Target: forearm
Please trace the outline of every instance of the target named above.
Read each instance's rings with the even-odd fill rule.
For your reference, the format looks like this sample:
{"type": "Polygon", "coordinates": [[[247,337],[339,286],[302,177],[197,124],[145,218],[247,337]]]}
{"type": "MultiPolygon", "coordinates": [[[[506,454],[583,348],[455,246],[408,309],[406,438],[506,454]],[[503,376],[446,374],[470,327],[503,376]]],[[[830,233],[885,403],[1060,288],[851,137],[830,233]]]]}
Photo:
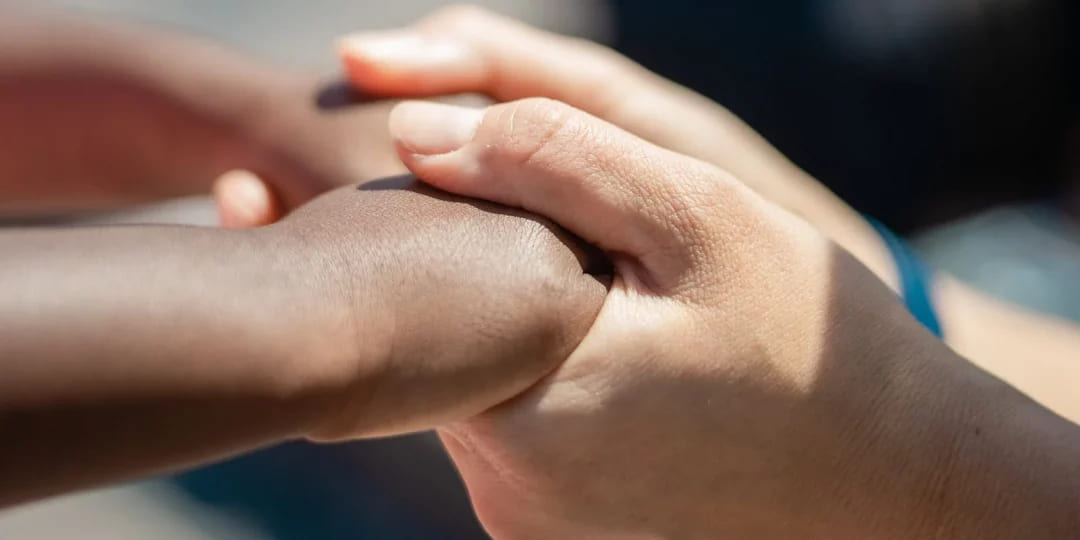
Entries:
{"type": "Polygon", "coordinates": [[[1056,415],[992,376],[971,369],[958,359],[959,369],[971,370],[964,385],[948,388],[950,410],[941,410],[919,430],[925,433],[937,431],[939,438],[930,448],[946,449],[940,464],[942,473],[932,479],[924,504],[937,511],[937,520],[929,519],[923,536],[953,538],[1072,538],[1080,532],[1080,427],[1056,415]],[[943,429],[926,429],[937,421],[943,429]]]}
{"type": "Polygon", "coordinates": [[[267,157],[254,148],[255,132],[270,108],[267,101],[298,83],[294,77],[200,40],[117,22],[27,11],[0,7],[0,141],[0,190],[5,194],[0,212],[55,211],[119,204],[156,197],[205,192],[216,175],[229,167],[257,168],[267,157]]]}
{"type": "Polygon", "coordinates": [[[323,358],[321,348],[341,344],[315,343],[311,329],[324,323],[300,294],[303,258],[280,255],[282,249],[253,232],[231,232],[211,229],[120,227],[102,229],[21,231],[0,233],[0,441],[0,505],[200,462],[305,434],[321,406],[306,367],[323,358]],[[309,321],[313,326],[284,326],[280,313],[296,313],[292,320],[309,321]]]}

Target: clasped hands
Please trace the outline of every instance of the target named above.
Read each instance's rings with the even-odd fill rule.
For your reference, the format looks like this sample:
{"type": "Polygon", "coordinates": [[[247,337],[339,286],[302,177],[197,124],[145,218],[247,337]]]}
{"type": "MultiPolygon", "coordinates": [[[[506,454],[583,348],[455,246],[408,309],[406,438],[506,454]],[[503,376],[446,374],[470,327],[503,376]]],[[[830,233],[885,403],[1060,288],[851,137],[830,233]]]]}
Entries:
{"type": "MultiPolygon", "coordinates": [[[[959,455],[971,442],[953,432],[961,410],[965,421],[981,421],[1021,396],[986,398],[986,389],[1005,387],[963,361],[914,322],[886,284],[891,273],[869,247],[856,259],[806,220],[797,195],[821,189],[727,112],[595,45],[551,36],[476,10],[456,9],[437,14],[409,30],[354,36],[341,43],[351,82],[366,91],[395,97],[478,91],[504,102],[481,109],[413,101],[397,105],[388,123],[399,158],[417,178],[441,190],[542,216],[546,221],[464,200],[448,204],[429,193],[341,190],[325,195],[260,233],[316,248],[305,271],[334,285],[320,301],[340,294],[337,330],[352,347],[312,356],[320,386],[335,390],[306,436],[321,440],[390,434],[436,427],[464,478],[481,521],[496,538],[651,538],[784,537],[797,530],[815,537],[917,536],[965,526],[981,517],[939,504],[959,455]],[[555,224],[601,250],[610,263],[609,276],[591,276],[587,253],[551,225],[555,224]]],[[[223,214],[230,215],[230,190],[263,191],[256,201],[272,201],[272,190],[253,177],[231,177],[217,185],[223,214]]]]}
{"type": "MultiPolygon", "coordinates": [[[[893,262],[871,226],[722,107],[592,43],[555,36],[468,7],[440,11],[407,29],[354,35],[340,42],[350,83],[364,93],[401,98],[472,92],[488,95],[497,104],[476,109],[421,101],[371,104],[328,112],[312,106],[313,78],[259,64],[203,42],[127,27],[4,11],[0,60],[0,116],[9,136],[0,149],[0,212],[67,211],[203,191],[228,168],[213,187],[226,229],[178,227],[13,228],[0,235],[0,360],[0,428],[12,442],[0,454],[0,506],[212,460],[297,437],[329,441],[437,428],[465,481],[482,524],[497,538],[1075,537],[1080,496],[1080,435],[1072,424],[969,363],[919,326],[896,298],[893,262]],[[423,183],[403,191],[384,181],[354,184],[407,170],[423,183]]],[[[973,313],[949,310],[946,326],[973,313]]]]}

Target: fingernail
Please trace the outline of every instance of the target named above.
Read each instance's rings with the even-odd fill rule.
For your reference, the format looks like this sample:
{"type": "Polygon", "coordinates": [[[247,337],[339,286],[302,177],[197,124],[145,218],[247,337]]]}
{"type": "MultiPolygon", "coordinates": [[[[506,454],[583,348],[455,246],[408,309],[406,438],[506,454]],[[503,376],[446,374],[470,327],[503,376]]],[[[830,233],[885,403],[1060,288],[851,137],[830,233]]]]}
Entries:
{"type": "Polygon", "coordinates": [[[459,41],[422,35],[411,32],[374,32],[350,35],[339,39],[339,48],[343,54],[374,63],[388,63],[412,66],[421,65],[444,64],[467,59],[471,57],[470,49],[459,41]]]}
{"type": "Polygon", "coordinates": [[[391,135],[406,149],[414,154],[427,155],[443,154],[459,149],[473,139],[484,115],[484,109],[480,109],[428,102],[412,101],[402,103],[396,106],[391,113],[389,121],[391,135]]]}

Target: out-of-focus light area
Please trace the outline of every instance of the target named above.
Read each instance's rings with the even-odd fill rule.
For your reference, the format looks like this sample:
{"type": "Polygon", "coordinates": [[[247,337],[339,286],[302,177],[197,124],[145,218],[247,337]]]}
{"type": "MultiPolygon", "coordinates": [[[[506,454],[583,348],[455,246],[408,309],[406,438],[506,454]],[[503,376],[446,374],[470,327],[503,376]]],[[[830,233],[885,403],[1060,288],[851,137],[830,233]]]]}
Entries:
{"type": "MultiPolygon", "coordinates": [[[[930,262],[982,290],[1023,305],[1080,321],[1080,3],[1073,0],[765,0],[667,1],[491,0],[477,3],[548,29],[604,41],[656,71],[705,94],[734,111],[795,161],[858,209],[913,237],[930,262]]],[[[421,436],[336,446],[288,445],[180,475],[64,497],[0,512],[0,539],[204,539],[483,538],[455,473],[433,437],[421,436]]],[[[144,21],[196,33],[252,52],[274,62],[325,71],[334,71],[333,39],[349,31],[405,25],[445,3],[431,0],[297,2],[284,0],[48,0],[33,4],[144,21]]],[[[151,221],[204,223],[213,219],[206,200],[167,203],[93,218],[95,222],[151,221]]]]}
{"type": "MultiPolygon", "coordinates": [[[[200,34],[250,50],[270,60],[293,66],[320,68],[337,67],[333,52],[334,39],[350,31],[396,27],[406,25],[450,2],[437,0],[368,1],[328,0],[304,2],[284,0],[42,0],[36,5],[54,5],[64,8],[124,17],[171,26],[200,34]]],[[[527,0],[489,0],[470,3],[491,8],[505,14],[560,32],[602,39],[610,33],[607,6],[600,0],[557,0],[540,2],[527,0]]]]}

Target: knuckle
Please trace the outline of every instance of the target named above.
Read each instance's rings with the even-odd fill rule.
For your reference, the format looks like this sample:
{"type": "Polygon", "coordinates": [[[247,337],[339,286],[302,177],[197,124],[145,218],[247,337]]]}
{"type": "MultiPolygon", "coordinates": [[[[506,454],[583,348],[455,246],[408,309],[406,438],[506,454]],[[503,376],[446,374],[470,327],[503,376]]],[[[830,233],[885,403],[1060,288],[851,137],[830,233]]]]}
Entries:
{"type": "Polygon", "coordinates": [[[562,154],[576,138],[574,117],[578,114],[575,110],[559,102],[545,98],[530,98],[508,104],[499,108],[493,119],[492,133],[490,139],[496,142],[487,148],[494,153],[491,157],[513,166],[527,165],[539,155],[562,154]]]}
{"type": "Polygon", "coordinates": [[[732,240],[746,237],[745,219],[733,218],[733,214],[741,215],[740,187],[735,180],[721,171],[707,170],[712,167],[701,166],[689,168],[659,184],[653,196],[662,203],[655,206],[660,214],[655,218],[667,223],[679,247],[679,252],[686,256],[690,267],[703,268],[711,267],[717,258],[732,245],[732,240]]]}
{"type": "Polygon", "coordinates": [[[724,212],[731,212],[739,203],[742,198],[743,188],[736,179],[727,173],[706,165],[696,170],[691,171],[678,185],[680,193],[679,201],[683,215],[687,218],[702,223],[715,223],[718,216],[724,212]]]}
{"type": "Polygon", "coordinates": [[[659,206],[678,229],[693,233],[697,233],[707,229],[725,199],[723,189],[712,175],[704,175],[693,167],[674,174],[665,181],[657,183],[655,197],[663,203],[659,206]]]}
{"type": "Polygon", "coordinates": [[[701,284],[737,283],[747,278],[747,273],[762,263],[762,253],[766,253],[781,239],[775,235],[775,227],[769,214],[762,211],[760,200],[746,187],[726,172],[714,170],[709,174],[698,177],[684,183],[676,203],[677,222],[682,231],[685,245],[690,246],[690,253],[701,284]]]}

